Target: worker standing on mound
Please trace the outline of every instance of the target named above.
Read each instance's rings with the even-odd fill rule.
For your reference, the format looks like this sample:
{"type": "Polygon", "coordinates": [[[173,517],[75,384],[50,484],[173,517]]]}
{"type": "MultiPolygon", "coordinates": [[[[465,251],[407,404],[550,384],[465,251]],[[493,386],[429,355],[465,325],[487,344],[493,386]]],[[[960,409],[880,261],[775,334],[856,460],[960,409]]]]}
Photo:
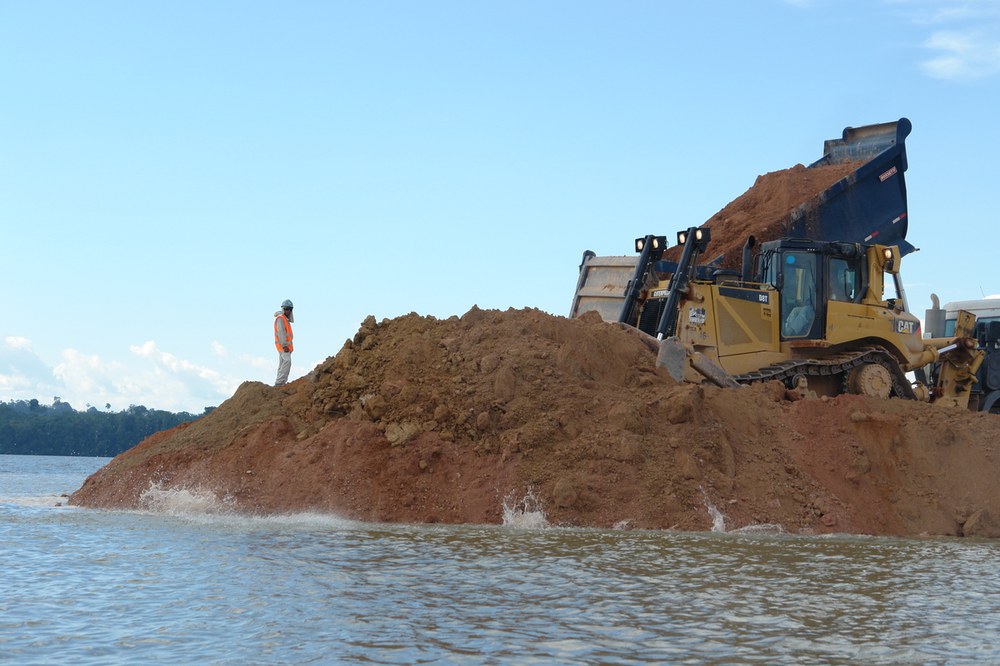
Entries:
{"type": "Polygon", "coordinates": [[[291,354],[293,350],[293,333],[291,325],[293,321],[293,302],[287,299],[281,303],[281,309],[275,313],[274,326],[274,335],[275,345],[279,354],[279,363],[275,386],[279,387],[287,384],[291,366],[291,354]]]}

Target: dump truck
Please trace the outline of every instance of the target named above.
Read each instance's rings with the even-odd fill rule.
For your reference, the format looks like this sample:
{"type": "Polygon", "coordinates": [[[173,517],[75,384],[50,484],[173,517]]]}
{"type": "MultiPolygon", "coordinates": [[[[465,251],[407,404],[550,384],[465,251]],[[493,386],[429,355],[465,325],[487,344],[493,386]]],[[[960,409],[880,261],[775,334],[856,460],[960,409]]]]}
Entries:
{"type": "MultiPolygon", "coordinates": [[[[929,337],[945,337],[954,335],[960,311],[967,311],[976,315],[975,337],[978,346],[985,355],[977,373],[977,381],[972,387],[969,403],[969,409],[1000,414],[1000,294],[988,296],[982,299],[977,299],[949,302],[942,306],[937,294],[931,294],[932,307],[925,311],[925,334],[929,337]]],[[[934,382],[939,367],[935,364],[929,368],[929,382],[934,382]]]]}
{"type": "Polygon", "coordinates": [[[593,309],[609,320],[617,308],[617,320],[653,335],[660,345],[658,363],[678,379],[733,385],[776,380],[802,395],[836,395],[847,392],[885,398],[895,396],[965,407],[983,355],[973,340],[975,315],[960,312],[952,337],[923,339],[919,320],[909,312],[900,274],[901,258],[916,249],[905,240],[907,225],[905,139],[912,127],[905,117],[896,122],[843,130],[841,138],[824,142],[824,155],[808,168],[839,163],[849,166],[847,174],[825,190],[795,207],[785,218],[759,228],[769,236],[762,240],[750,234],[744,243],[739,270],[720,266],[719,257],[701,265],[698,260],[709,251],[712,234],[725,233],[724,223],[688,228],[677,234],[680,257],[666,262],[667,237],[651,235],[636,239],[637,258],[626,281],[618,269],[617,284],[608,276],[615,271],[595,255],[585,255],[571,316],[593,309]],[[936,363],[940,370],[932,387],[909,379],[906,373],[936,363]],[[893,284],[895,296],[884,297],[887,280],[893,284]],[[611,298],[623,282],[619,297],[611,298]]]}

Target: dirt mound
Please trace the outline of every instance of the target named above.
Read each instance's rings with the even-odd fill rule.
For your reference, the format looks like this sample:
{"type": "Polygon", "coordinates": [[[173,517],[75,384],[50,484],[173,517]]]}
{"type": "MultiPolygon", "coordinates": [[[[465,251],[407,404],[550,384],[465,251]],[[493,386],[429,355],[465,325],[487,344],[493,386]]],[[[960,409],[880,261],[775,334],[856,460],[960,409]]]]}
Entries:
{"type": "MultiPolygon", "coordinates": [[[[742,248],[749,235],[754,235],[758,243],[774,240],[787,235],[793,215],[804,215],[808,224],[809,206],[818,195],[858,168],[862,162],[848,162],[808,168],[800,164],[790,168],[758,176],[753,186],[700,226],[712,228],[712,238],[703,261],[709,261],[721,256],[721,268],[740,269],[742,248]]],[[[680,257],[680,247],[675,247],[664,254],[667,259],[677,261],[680,257]]]]}
{"type": "Polygon", "coordinates": [[[774,523],[790,531],[1000,536],[1000,481],[995,473],[1000,418],[902,401],[874,402],[852,395],[826,401],[787,402],[780,383],[728,390],[675,383],[654,373],[654,355],[635,332],[604,322],[592,313],[574,321],[533,310],[483,311],[474,308],[463,316],[440,320],[413,314],[379,323],[369,317],[352,340],[310,375],[281,389],[248,382],[216,410],[190,425],[157,434],[114,459],[73,494],[71,503],[96,507],[141,508],[151,488],[210,491],[238,512],[261,513],[319,510],[363,520],[410,522],[499,523],[527,499],[536,498],[552,525],[708,530],[724,518],[726,530],[774,523]]]}

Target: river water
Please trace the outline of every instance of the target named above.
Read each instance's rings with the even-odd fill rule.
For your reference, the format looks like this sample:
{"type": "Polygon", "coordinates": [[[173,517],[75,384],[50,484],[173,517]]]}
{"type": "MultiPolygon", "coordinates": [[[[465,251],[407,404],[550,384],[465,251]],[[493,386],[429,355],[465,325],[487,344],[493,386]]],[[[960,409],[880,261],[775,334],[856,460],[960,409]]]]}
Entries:
{"type": "Polygon", "coordinates": [[[1000,544],[988,541],[932,539],[912,540],[842,536],[819,538],[780,534],[683,533],[569,529],[552,527],[398,526],[357,523],[322,514],[240,518],[208,498],[188,493],[161,494],[146,512],[99,511],[65,506],[65,497],[107,459],[4,455],[0,465],[0,662],[22,664],[206,663],[223,664],[450,663],[585,664],[695,663],[722,664],[1000,664],[1000,544]]]}

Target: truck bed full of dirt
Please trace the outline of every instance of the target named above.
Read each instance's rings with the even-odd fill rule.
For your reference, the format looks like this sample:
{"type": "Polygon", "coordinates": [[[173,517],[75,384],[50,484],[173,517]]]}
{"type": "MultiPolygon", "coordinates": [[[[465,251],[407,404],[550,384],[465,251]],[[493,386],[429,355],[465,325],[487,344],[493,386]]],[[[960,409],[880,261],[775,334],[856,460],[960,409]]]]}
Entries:
{"type": "MultiPolygon", "coordinates": [[[[803,214],[808,224],[810,207],[817,204],[816,198],[835,183],[858,169],[862,162],[848,162],[807,168],[800,164],[790,168],[758,176],[753,186],[714,215],[700,226],[712,228],[712,239],[701,262],[707,262],[722,255],[721,268],[740,269],[742,248],[749,235],[754,235],[758,244],[786,236],[792,213],[803,214]]],[[[676,247],[666,252],[666,258],[675,261],[680,258],[680,248],[676,247]]]]}

